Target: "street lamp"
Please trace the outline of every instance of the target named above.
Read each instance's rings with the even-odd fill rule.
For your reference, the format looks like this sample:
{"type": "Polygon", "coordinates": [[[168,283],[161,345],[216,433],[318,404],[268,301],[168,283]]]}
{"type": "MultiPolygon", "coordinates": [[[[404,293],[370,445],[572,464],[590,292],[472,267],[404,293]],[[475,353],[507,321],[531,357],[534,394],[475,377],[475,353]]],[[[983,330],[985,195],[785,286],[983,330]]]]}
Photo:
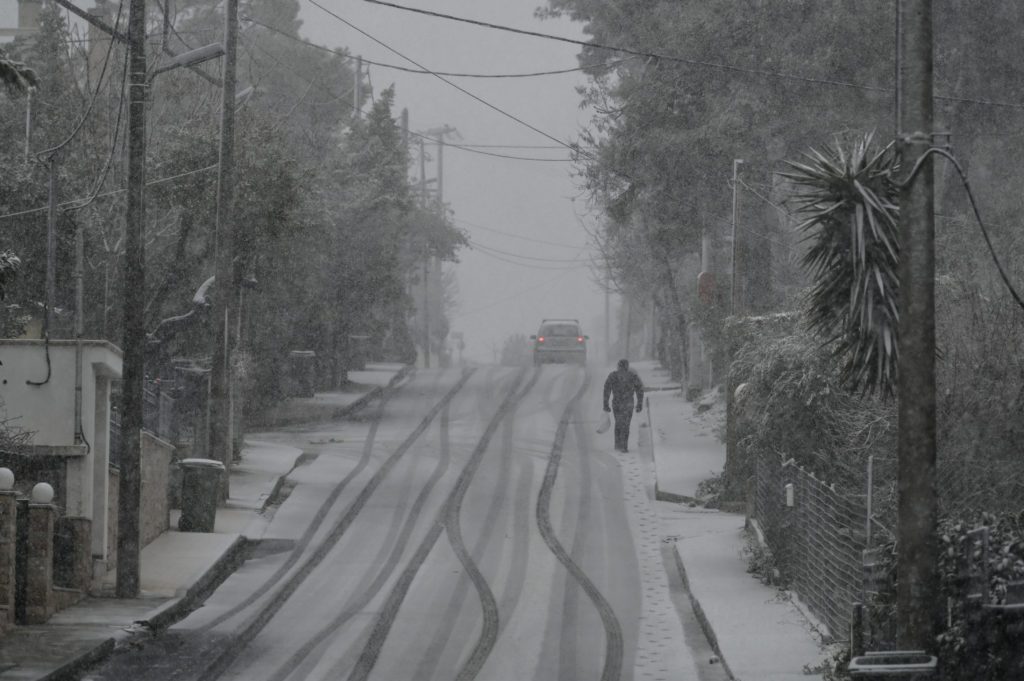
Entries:
{"type": "Polygon", "coordinates": [[[743,159],[734,159],[733,163],[732,182],[732,212],[731,235],[732,240],[731,249],[731,282],[730,305],[730,315],[736,315],[737,283],[738,279],[737,266],[737,208],[738,186],[738,175],[739,165],[745,162],[743,159]]]}
{"type": "Polygon", "coordinates": [[[195,66],[206,61],[221,57],[225,54],[225,48],[219,43],[213,43],[173,56],[169,63],[164,66],[155,69],[150,78],[150,82],[158,75],[165,72],[179,68],[195,66]]]}

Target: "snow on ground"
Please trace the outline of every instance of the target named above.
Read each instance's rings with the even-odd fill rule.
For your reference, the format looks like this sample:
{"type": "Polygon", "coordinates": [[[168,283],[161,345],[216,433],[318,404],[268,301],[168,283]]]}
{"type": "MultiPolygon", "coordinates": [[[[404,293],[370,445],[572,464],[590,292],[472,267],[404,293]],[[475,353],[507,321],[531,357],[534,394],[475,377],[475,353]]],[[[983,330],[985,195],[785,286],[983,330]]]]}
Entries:
{"type": "Polygon", "coordinates": [[[820,645],[807,619],[783,591],[763,584],[746,572],[744,519],[742,515],[686,509],[663,501],[660,505],[663,532],[676,539],[676,550],[684,566],[689,588],[715,633],[723,657],[737,681],[805,681],[822,678],[819,674],[805,674],[804,666],[816,667],[823,658],[820,645]]]}
{"type": "MultiPolygon", "coordinates": [[[[658,501],[657,510],[662,539],[672,543],[681,564],[692,600],[697,603],[707,626],[711,630],[726,664],[737,681],[805,681],[822,678],[805,672],[805,667],[815,668],[823,658],[819,639],[812,625],[786,592],[766,585],[747,572],[745,516],[658,501]]],[[[709,393],[696,402],[686,402],[680,390],[673,390],[667,372],[652,362],[639,362],[633,365],[649,390],[646,420],[651,424],[651,445],[659,492],[695,499],[699,483],[722,472],[725,462],[725,446],[717,435],[724,426],[724,411],[720,399],[709,393]]]]}

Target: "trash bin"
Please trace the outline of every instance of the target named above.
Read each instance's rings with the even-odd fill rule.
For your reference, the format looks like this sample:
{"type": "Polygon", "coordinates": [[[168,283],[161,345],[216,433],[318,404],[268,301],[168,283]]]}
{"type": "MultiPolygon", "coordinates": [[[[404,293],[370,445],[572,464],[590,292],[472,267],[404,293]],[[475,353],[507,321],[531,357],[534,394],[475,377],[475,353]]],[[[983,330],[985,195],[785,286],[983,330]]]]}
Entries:
{"type": "Polygon", "coordinates": [[[852,678],[867,681],[889,681],[897,679],[921,681],[937,679],[937,658],[922,651],[876,651],[852,658],[847,670],[852,678]]]}
{"type": "Polygon", "coordinates": [[[316,363],[316,357],[315,352],[311,351],[294,350],[289,352],[288,359],[290,389],[288,391],[288,396],[295,397],[313,397],[315,393],[316,363]]]}
{"type": "Polygon", "coordinates": [[[354,334],[348,336],[349,340],[349,359],[348,370],[361,371],[366,370],[366,364],[369,357],[370,341],[372,337],[370,335],[354,334]]]}
{"type": "Polygon", "coordinates": [[[215,460],[190,458],[182,460],[179,464],[182,472],[181,512],[177,528],[184,532],[214,532],[216,512],[221,493],[222,477],[225,473],[225,468],[221,462],[215,460]]]}

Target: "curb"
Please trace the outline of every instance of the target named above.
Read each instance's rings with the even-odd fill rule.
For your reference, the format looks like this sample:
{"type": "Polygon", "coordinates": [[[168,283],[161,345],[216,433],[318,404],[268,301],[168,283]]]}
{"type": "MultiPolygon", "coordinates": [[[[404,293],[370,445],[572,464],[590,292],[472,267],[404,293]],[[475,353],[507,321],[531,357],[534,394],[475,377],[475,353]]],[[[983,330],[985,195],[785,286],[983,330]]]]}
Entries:
{"type": "Polygon", "coordinates": [[[246,550],[250,542],[240,534],[217,561],[212,565],[180,596],[176,596],[151,611],[142,619],[136,620],[135,624],[141,625],[152,631],[160,631],[179,621],[195,609],[196,605],[202,602],[229,576],[243,563],[246,550]]]}
{"type": "Polygon", "coordinates": [[[114,650],[118,637],[113,636],[102,641],[92,649],[43,676],[35,681],[76,681],[83,671],[107,658],[114,650]]]}
{"type": "MultiPolygon", "coordinates": [[[[646,424],[648,431],[650,454],[651,461],[654,473],[654,496],[656,501],[661,501],[679,504],[700,504],[697,499],[689,496],[675,493],[662,491],[659,487],[658,480],[658,469],[654,443],[655,433],[651,412],[650,399],[645,396],[645,408],[646,424]]],[[[651,390],[645,388],[645,394],[651,390]]]]}
{"type": "Polygon", "coordinates": [[[286,427],[339,419],[352,414],[360,410],[370,402],[391,390],[414,370],[413,365],[405,365],[390,379],[387,385],[375,387],[351,403],[336,409],[329,413],[321,414],[310,417],[283,418],[276,420],[262,420],[258,422],[247,424],[248,429],[269,429],[286,427]]]}
{"type": "Polygon", "coordinates": [[[694,613],[706,639],[717,656],[722,667],[730,679],[736,679],[724,656],[718,643],[717,636],[699,601],[692,592],[688,576],[677,546],[674,543],[672,549],[675,560],[676,566],[694,613]]]}
{"type": "Polygon", "coordinates": [[[85,671],[101,663],[113,653],[117,646],[141,637],[150,637],[154,632],[167,628],[186,616],[241,564],[248,542],[240,535],[214,564],[182,595],[169,600],[148,613],[144,619],[136,620],[133,624],[142,627],[145,631],[122,631],[97,643],[94,647],[43,676],[39,677],[34,681],[77,681],[85,671]]]}

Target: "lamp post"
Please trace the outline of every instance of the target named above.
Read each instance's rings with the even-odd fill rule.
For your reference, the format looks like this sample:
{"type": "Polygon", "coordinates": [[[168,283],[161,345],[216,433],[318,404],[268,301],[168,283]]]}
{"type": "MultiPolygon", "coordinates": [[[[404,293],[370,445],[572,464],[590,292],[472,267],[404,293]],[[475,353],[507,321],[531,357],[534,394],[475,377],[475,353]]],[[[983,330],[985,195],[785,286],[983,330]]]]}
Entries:
{"type": "MultiPolygon", "coordinates": [[[[230,358],[231,344],[231,317],[233,302],[238,298],[234,257],[234,99],[236,95],[236,53],[238,26],[238,0],[228,0],[225,4],[225,36],[226,46],[223,80],[217,195],[215,243],[217,284],[211,317],[214,325],[214,340],[210,380],[209,417],[209,457],[221,461],[227,468],[233,460],[232,411],[230,358]]],[[[228,476],[224,476],[223,495],[228,495],[228,476]]]]}
{"type": "Polygon", "coordinates": [[[139,534],[141,433],[144,423],[145,332],[144,328],[145,298],[144,234],[145,230],[145,153],[147,92],[156,74],[177,68],[192,66],[224,54],[219,45],[210,45],[175,57],[172,63],[154,72],[153,76],[147,78],[145,47],[145,0],[130,0],[128,25],[129,73],[127,210],[125,242],[123,364],[121,442],[118,523],[118,558],[116,570],[116,594],[122,598],[135,598],[139,590],[140,538],[139,534]]]}
{"type": "Polygon", "coordinates": [[[732,170],[732,194],[731,247],[731,281],[730,304],[730,314],[734,316],[737,312],[737,284],[738,280],[737,261],[737,214],[738,192],[738,177],[739,165],[743,164],[745,160],[739,159],[734,159],[732,170]]]}

